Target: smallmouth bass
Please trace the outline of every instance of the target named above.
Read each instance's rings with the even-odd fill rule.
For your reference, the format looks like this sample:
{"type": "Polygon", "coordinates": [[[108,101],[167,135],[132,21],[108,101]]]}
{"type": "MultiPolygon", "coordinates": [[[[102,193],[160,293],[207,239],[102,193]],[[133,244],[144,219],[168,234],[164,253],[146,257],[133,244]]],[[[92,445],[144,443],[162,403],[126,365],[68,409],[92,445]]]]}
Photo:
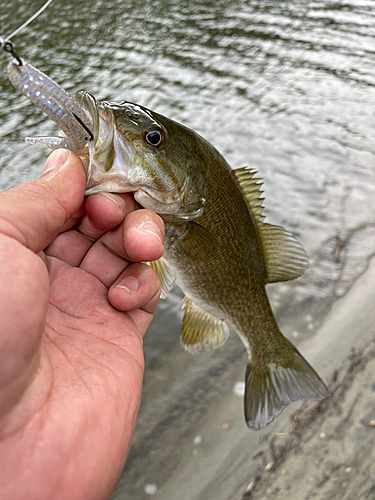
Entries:
{"type": "Polygon", "coordinates": [[[44,87],[45,83],[28,63],[11,62],[8,67],[8,75],[13,84],[46,112],[64,130],[65,135],[55,138],[30,138],[28,142],[53,148],[68,147],[89,159],[86,194],[101,192],[132,192],[140,205],[154,211],[164,218],[166,231],[164,256],[160,260],[150,264],[158,275],[163,287],[163,297],[176,282],[185,293],[183,304],[185,310],[180,341],[189,352],[196,353],[216,348],[225,343],[232,327],[243,341],[248,354],[245,396],[245,419],[250,428],[259,429],[267,425],[292,401],[321,399],[327,395],[327,389],[317,374],[279,330],[273,315],[265,290],[266,283],[293,279],[302,274],[307,266],[307,257],[301,245],[283,228],[265,223],[262,208],[261,182],[254,169],[244,168],[232,170],[221,154],[208,142],[192,130],[144,107],[126,101],[98,102],[88,93],[80,92],[74,101],[65,93],[63,98],[53,85],[58,86],[44,75],[50,86],[44,87]],[[53,106],[46,103],[43,93],[54,98],[53,106]],[[62,118],[61,109],[68,112],[62,118]],[[55,105],[61,106],[56,114],[55,105]]]}

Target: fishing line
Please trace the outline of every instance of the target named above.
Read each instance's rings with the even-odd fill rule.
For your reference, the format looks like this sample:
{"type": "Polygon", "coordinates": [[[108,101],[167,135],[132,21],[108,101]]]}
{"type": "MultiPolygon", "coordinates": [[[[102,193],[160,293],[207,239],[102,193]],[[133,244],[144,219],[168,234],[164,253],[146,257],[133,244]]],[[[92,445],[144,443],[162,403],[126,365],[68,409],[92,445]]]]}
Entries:
{"type": "Polygon", "coordinates": [[[53,0],[47,0],[43,6],[24,23],[12,33],[9,36],[0,38],[0,43],[5,51],[11,54],[17,61],[19,66],[22,66],[22,61],[15,51],[13,45],[9,40],[16,35],[32,22],[36,18],[48,7],[53,0]]]}
{"type": "Polygon", "coordinates": [[[28,25],[46,9],[53,0],[47,0],[47,2],[34,14],[22,25],[7,37],[3,38],[2,41],[3,43],[11,39],[12,37],[16,35],[28,25]]]}

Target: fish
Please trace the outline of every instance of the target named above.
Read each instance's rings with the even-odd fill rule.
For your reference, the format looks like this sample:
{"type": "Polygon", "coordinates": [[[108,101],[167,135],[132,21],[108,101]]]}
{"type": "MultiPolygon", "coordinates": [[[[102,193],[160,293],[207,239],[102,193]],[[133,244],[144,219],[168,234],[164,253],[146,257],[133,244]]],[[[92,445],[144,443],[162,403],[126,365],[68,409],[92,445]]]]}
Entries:
{"type": "Polygon", "coordinates": [[[194,354],[218,348],[225,343],[231,331],[236,332],[244,344],[247,355],[244,404],[245,421],[250,429],[258,430],[269,424],[289,403],[299,400],[320,400],[328,395],[327,387],[316,372],[278,328],[265,289],[266,284],[298,278],[308,266],[308,258],[302,246],[293,235],[280,226],[267,223],[263,214],[263,182],[255,168],[245,167],[233,170],[217,149],[195,131],[144,106],[127,101],[97,101],[89,92],[81,91],[73,99],[53,80],[18,56],[9,62],[7,73],[12,84],[50,117],[62,129],[58,137],[34,137],[25,139],[30,143],[51,148],[68,148],[88,159],[86,195],[102,192],[133,192],[135,200],[143,207],[154,211],[163,218],[165,226],[164,254],[161,259],[149,263],[160,279],[163,299],[176,283],[185,294],[182,305],[185,310],[181,332],[181,343],[187,351],[194,354]]]}

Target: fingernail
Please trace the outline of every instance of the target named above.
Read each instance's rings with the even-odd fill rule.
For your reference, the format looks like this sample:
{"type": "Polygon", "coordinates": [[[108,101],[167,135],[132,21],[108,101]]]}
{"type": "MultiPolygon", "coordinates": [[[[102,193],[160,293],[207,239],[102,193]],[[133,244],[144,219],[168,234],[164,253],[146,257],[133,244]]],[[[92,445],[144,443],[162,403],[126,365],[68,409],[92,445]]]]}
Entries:
{"type": "Polygon", "coordinates": [[[101,196],[104,196],[113,202],[117,207],[121,212],[125,207],[125,203],[123,199],[119,196],[111,193],[100,193],[101,196]]]}
{"type": "Polygon", "coordinates": [[[121,288],[125,290],[130,294],[134,294],[137,290],[139,286],[139,283],[137,279],[133,277],[127,277],[118,284],[115,288],[121,288]]]}
{"type": "Polygon", "coordinates": [[[157,225],[152,222],[143,222],[138,226],[138,230],[144,232],[150,233],[154,236],[156,236],[159,241],[162,242],[162,236],[160,231],[157,225]]]}
{"type": "Polygon", "coordinates": [[[67,160],[70,154],[71,153],[67,150],[63,149],[57,149],[50,155],[46,162],[43,172],[44,173],[51,170],[61,168],[67,160]]]}

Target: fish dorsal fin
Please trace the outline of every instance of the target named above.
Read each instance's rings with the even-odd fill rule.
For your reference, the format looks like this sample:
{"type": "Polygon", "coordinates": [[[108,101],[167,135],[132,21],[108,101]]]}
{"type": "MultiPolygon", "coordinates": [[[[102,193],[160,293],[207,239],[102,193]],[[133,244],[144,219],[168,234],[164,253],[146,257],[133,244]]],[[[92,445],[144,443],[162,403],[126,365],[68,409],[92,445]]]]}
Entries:
{"type": "Polygon", "coordinates": [[[176,278],[167,262],[162,258],[155,261],[148,262],[148,265],[154,270],[158,277],[161,283],[162,287],[160,298],[165,299],[169,292],[173,287],[176,278]]]}
{"type": "Polygon", "coordinates": [[[258,235],[261,241],[266,265],[267,282],[269,283],[294,279],[300,276],[305,270],[308,264],[308,259],[305,251],[298,241],[288,232],[282,227],[269,224],[264,222],[265,217],[262,213],[264,208],[262,204],[263,200],[261,187],[263,183],[262,179],[255,177],[258,172],[254,169],[246,167],[233,171],[253,217],[258,235]]]}
{"type": "Polygon", "coordinates": [[[182,306],[185,310],[183,321],[181,335],[181,343],[186,350],[193,354],[217,348],[224,344],[229,335],[229,329],[226,323],[205,311],[185,295],[182,306]]]}
{"type": "Polygon", "coordinates": [[[239,184],[246,201],[255,221],[258,225],[263,222],[265,218],[262,214],[264,208],[262,204],[264,200],[262,196],[263,192],[261,188],[263,184],[263,180],[254,176],[259,173],[254,169],[248,167],[244,167],[232,171],[239,184]]]}

